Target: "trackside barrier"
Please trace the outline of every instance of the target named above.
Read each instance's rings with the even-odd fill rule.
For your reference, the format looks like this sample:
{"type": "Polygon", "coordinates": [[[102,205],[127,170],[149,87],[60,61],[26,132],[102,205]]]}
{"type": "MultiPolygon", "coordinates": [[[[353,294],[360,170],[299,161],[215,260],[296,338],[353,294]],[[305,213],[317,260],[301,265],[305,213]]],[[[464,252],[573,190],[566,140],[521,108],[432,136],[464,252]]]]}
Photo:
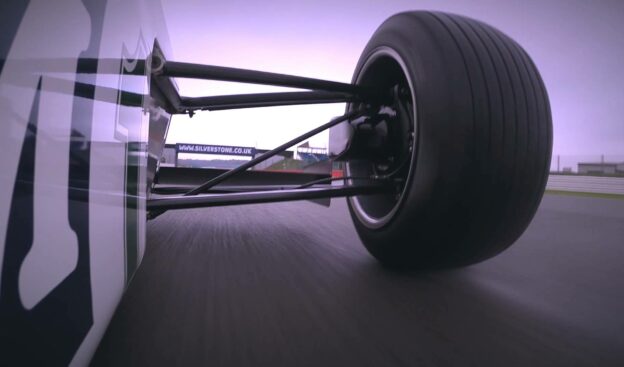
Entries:
{"type": "Polygon", "coordinates": [[[605,177],[587,176],[565,175],[550,175],[546,187],[547,190],[554,190],[580,192],[616,194],[624,195],[624,177],[605,177]]]}

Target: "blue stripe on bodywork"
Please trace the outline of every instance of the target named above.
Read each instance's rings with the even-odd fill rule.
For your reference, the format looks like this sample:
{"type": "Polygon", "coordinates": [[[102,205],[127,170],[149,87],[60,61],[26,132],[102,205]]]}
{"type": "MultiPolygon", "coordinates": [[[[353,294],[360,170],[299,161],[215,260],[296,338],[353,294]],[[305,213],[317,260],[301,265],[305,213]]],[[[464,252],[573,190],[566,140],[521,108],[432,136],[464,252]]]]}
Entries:
{"type": "Polygon", "coordinates": [[[29,3],[29,0],[13,0],[9,1],[0,1],[0,75],[2,72],[3,66],[18,29],[29,3]]]}

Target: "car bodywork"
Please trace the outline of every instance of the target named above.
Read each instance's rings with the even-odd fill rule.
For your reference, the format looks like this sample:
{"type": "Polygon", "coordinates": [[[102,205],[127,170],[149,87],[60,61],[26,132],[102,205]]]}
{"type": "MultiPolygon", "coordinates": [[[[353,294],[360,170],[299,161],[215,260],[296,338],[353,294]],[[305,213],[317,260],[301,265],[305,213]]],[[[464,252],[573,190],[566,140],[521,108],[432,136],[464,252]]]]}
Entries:
{"type": "Polygon", "coordinates": [[[147,98],[131,98],[150,95],[149,69],[138,70],[139,60],[145,60],[156,44],[167,53],[172,53],[160,3],[148,1],[19,1],[3,2],[0,13],[2,34],[0,45],[0,112],[4,132],[0,136],[2,174],[0,184],[0,260],[1,287],[0,300],[1,365],[86,365],[91,358],[125,289],[137,268],[145,250],[145,201],[149,175],[153,177],[158,145],[147,151],[149,136],[163,143],[171,115],[147,98]]]}

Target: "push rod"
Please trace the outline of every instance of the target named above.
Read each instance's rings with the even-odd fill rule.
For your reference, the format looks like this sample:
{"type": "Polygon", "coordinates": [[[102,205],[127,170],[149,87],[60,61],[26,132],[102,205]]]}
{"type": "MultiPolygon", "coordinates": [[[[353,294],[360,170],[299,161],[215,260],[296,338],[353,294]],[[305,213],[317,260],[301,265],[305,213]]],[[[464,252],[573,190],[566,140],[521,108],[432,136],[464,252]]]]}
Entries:
{"type": "Polygon", "coordinates": [[[185,111],[202,110],[208,110],[212,111],[233,109],[294,105],[332,103],[353,102],[359,99],[349,93],[318,91],[309,91],[307,92],[262,93],[254,94],[228,95],[200,97],[182,97],[180,109],[185,111]]]}
{"type": "Polygon", "coordinates": [[[186,196],[190,196],[199,194],[224,181],[231,177],[256,165],[284,151],[292,146],[305,140],[344,121],[357,117],[363,114],[363,112],[358,110],[354,110],[342,116],[333,119],[327,123],[320,126],[283,144],[247,162],[237,167],[209,180],[196,188],[184,194],[186,196]]]}
{"type": "Polygon", "coordinates": [[[392,187],[378,184],[369,184],[365,185],[333,186],[325,188],[316,188],[283,190],[216,194],[206,194],[194,196],[180,196],[165,198],[147,199],[147,210],[154,212],[162,212],[172,209],[183,209],[207,207],[275,202],[337,197],[378,194],[388,192],[392,187]]]}

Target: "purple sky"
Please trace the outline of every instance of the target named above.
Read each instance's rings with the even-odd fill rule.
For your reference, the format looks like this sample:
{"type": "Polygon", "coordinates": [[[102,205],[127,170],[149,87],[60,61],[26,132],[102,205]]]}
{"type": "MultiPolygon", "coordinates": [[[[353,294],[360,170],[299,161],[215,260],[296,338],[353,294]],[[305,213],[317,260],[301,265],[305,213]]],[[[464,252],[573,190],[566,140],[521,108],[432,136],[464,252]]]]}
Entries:
{"type": "MultiPolygon", "coordinates": [[[[413,1],[392,0],[372,1],[351,0],[347,1],[191,1],[163,0],[175,60],[248,68],[345,81],[349,81],[361,50],[380,23],[394,13],[414,9],[442,10],[477,18],[497,27],[519,42],[531,55],[541,72],[549,92],[554,120],[554,154],[571,155],[605,154],[624,156],[624,0],[573,0],[539,1],[535,0],[413,1]]],[[[309,128],[315,118],[318,125],[342,110],[340,106],[318,106],[316,110],[308,108],[257,109],[237,112],[208,113],[191,123],[176,119],[171,131],[171,138],[178,141],[198,139],[205,133],[219,140],[233,133],[249,144],[242,136],[249,131],[260,145],[274,144],[309,128]],[[278,131],[264,140],[257,141],[266,130],[253,127],[254,122],[278,131]],[[300,123],[294,115],[306,115],[300,123]]],[[[217,94],[272,90],[272,89],[217,83],[179,81],[182,94],[217,94]]]]}

